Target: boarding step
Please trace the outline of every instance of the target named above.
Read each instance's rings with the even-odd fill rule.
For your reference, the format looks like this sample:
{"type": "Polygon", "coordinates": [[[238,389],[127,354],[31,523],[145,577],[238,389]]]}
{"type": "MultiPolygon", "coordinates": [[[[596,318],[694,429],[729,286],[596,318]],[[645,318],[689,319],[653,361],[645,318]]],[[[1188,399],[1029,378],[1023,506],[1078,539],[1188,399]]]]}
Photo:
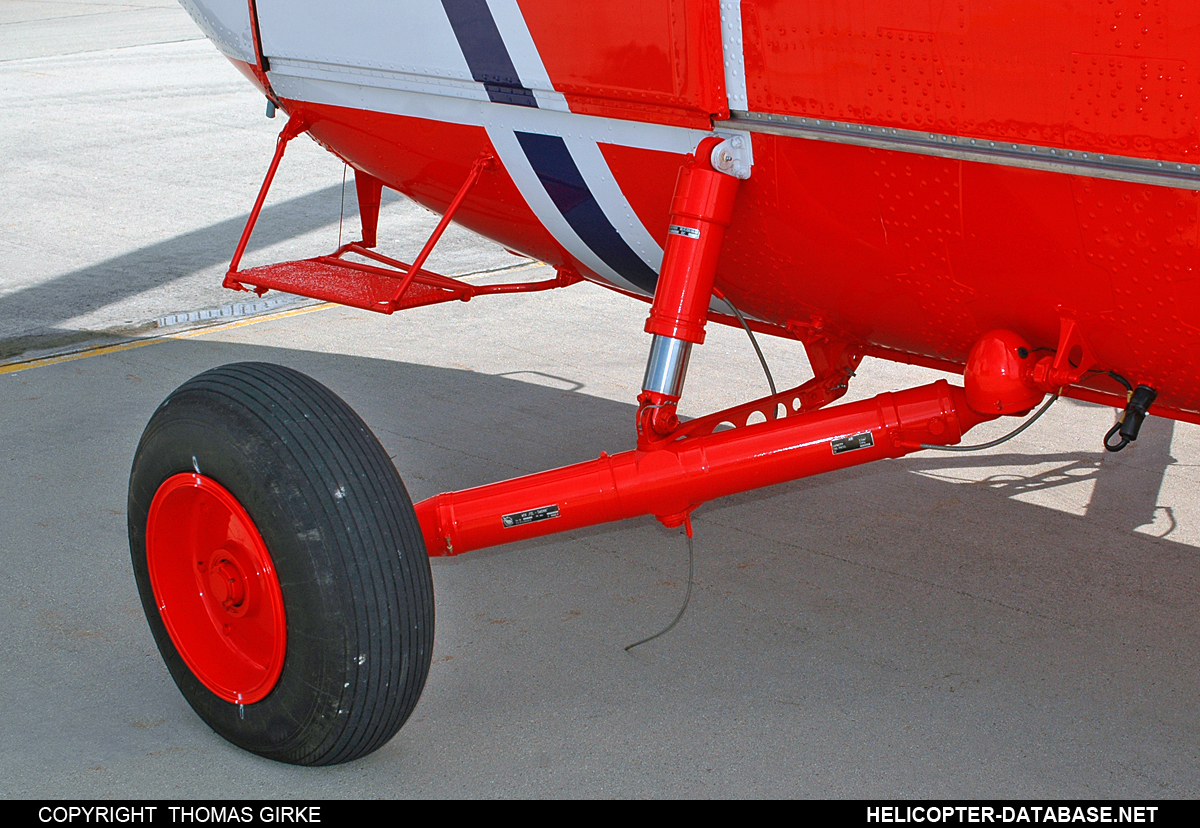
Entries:
{"type": "Polygon", "coordinates": [[[278,263],[247,269],[231,275],[242,285],[255,289],[260,295],[267,290],[277,290],[386,314],[399,310],[457,300],[469,300],[474,292],[465,284],[460,288],[424,284],[422,277],[445,278],[424,271],[417,275],[397,299],[396,295],[401,286],[404,272],[389,273],[383,269],[325,257],[310,259],[278,263]]]}

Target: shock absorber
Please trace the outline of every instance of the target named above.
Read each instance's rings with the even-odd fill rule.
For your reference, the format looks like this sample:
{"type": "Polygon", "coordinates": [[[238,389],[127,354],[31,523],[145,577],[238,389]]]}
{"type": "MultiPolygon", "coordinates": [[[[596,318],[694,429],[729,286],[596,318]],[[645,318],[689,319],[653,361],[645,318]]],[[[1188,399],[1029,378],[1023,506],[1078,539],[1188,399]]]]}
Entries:
{"type": "Polygon", "coordinates": [[[676,406],[680,398],[693,344],[703,344],[709,302],[712,294],[723,237],[730,223],[740,178],[713,168],[712,156],[724,142],[714,136],[701,142],[695,153],[680,170],[671,207],[669,228],[663,263],[645,330],[653,336],[639,401],[638,424],[639,445],[652,442],[672,432],[677,426],[676,406]]]}

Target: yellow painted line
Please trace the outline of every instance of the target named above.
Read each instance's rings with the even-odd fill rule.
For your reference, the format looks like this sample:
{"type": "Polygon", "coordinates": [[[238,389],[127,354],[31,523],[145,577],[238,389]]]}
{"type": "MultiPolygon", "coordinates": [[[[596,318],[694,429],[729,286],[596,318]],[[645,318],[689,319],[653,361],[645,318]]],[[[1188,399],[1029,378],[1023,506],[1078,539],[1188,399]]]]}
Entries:
{"type": "Polygon", "coordinates": [[[71,353],[0,365],[0,375],[97,356],[129,350],[167,341],[181,340],[242,327],[267,321],[305,314],[338,306],[333,303],[324,303],[270,314],[265,314],[175,334],[167,334],[144,339],[111,345],[94,347],[71,353]]]}

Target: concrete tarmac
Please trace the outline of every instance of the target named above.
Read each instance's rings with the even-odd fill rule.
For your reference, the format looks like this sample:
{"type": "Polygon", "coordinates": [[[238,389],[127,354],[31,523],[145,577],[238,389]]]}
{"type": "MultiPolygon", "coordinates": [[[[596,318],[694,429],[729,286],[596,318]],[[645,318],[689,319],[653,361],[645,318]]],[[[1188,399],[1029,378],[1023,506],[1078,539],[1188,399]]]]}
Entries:
{"type": "MultiPolygon", "coordinates": [[[[0,364],[0,552],[8,574],[0,583],[0,690],[8,705],[0,735],[0,795],[7,797],[898,797],[1147,798],[1200,796],[1197,623],[1200,429],[1151,418],[1137,443],[1117,456],[1100,450],[1112,411],[1062,400],[1030,432],[980,455],[921,454],[725,499],[696,511],[696,584],[686,616],[671,633],[630,653],[621,648],[669,622],[683,597],[688,563],[683,537],[646,518],[433,561],[438,631],[429,683],[411,721],[383,750],[346,766],[310,769],[278,765],[238,750],[214,735],[187,706],[160,660],[141,612],[130,568],[125,521],[127,474],[141,430],[160,401],[184,380],[212,366],[251,359],[283,363],[310,374],[344,397],[380,437],[415,499],[629,448],[646,349],[645,305],[587,284],[561,291],[420,308],[392,317],[303,302],[220,326],[157,326],[155,319],[239,301],[218,284],[282,122],[263,119],[260,98],[169,3],[19,3],[0,5],[0,87],[4,198],[0,324],[7,362],[0,364]]],[[[327,250],[337,242],[342,165],[310,142],[293,142],[253,254],[261,261],[327,250]]],[[[715,325],[691,365],[683,414],[695,416],[766,392],[758,362],[741,332],[715,325]]],[[[471,234],[457,233],[436,267],[482,280],[520,260],[471,234]]],[[[851,400],[928,381],[931,372],[867,361],[851,386],[851,400]]],[[[433,221],[425,211],[394,198],[385,207],[383,244],[408,251],[433,221]]],[[[796,343],[762,342],[781,386],[801,383],[809,369],[796,343]]],[[[970,434],[981,442],[1012,426],[991,424],[970,434]]],[[[358,231],[350,186],[344,232],[358,231]]],[[[514,276],[540,278],[547,269],[529,265],[514,276]]]]}

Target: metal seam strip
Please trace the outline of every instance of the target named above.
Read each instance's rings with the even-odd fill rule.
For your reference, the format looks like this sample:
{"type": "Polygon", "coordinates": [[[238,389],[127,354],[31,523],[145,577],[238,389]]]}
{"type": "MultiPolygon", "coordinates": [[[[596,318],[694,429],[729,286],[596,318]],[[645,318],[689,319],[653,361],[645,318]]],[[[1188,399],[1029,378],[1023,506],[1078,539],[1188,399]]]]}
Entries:
{"type": "Polygon", "coordinates": [[[887,127],[843,121],[742,111],[733,111],[729,120],[718,122],[720,127],[935,156],[1161,186],[1200,190],[1200,165],[1020,143],[887,127]]]}

